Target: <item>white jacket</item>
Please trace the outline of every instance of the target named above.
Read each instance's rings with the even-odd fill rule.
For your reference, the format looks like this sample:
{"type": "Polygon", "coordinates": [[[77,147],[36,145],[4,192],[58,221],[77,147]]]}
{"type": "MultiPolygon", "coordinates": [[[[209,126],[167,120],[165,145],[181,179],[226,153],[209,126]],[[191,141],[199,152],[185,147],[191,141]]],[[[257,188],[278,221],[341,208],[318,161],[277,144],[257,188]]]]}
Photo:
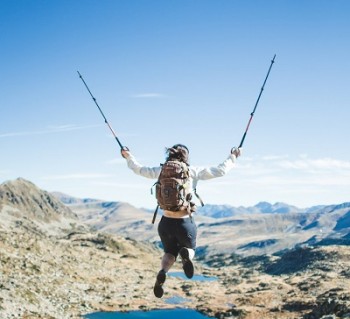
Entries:
{"type": "MultiPolygon", "coordinates": [[[[190,174],[189,183],[190,189],[195,189],[199,180],[206,180],[214,178],[223,176],[229,172],[235,165],[236,157],[234,154],[230,154],[227,159],[223,162],[216,166],[202,168],[198,167],[189,166],[190,174]]],[[[158,179],[161,171],[161,166],[153,167],[142,166],[142,165],[138,163],[134,156],[131,153],[127,160],[127,165],[135,174],[140,175],[147,178],[154,179],[158,179]]]]}

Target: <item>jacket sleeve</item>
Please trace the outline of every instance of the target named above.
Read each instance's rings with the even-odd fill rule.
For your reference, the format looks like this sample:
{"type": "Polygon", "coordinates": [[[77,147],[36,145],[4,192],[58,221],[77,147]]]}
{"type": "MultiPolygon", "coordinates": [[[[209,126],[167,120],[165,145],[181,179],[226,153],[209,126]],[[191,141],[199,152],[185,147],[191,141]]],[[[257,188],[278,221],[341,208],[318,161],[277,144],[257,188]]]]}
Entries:
{"type": "Polygon", "coordinates": [[[216,166],[209,167],[203,168],[193,168],[193,172],[194,176],[193,177],[194,181],[201,180],[206,180],[214,178],[223,176],[229,172],[235,165],[236,157],[234,154],[230,154],[227,159],[223,162],[216,166]]]}
{"type": "Polygon", "coordinates": [[[143,166],[137,162],[133,155],[129,154],[131,155],[127,158],[127,164],[130,169],[136,174],[147,178],[153,179],[157,179],[159,176],[161,169],[161,167],[149,167],[143,166]]]}

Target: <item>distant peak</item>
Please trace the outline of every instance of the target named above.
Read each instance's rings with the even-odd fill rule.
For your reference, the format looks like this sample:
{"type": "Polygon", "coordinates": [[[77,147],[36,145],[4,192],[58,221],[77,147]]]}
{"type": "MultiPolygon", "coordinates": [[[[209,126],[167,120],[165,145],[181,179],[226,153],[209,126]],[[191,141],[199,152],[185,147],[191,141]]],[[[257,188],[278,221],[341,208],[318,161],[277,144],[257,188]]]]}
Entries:
{"type": "Polygon", "coordinates": [[[271,211],[272,205],[270,203],[266,202],[260,202],[254,206],[259,209],[261,212],[265,212],[266,213],[271,211]]]}
{"type": "Polygon", "coordinates": [[[3,185],[8,184],[25,184],[34,185],[33,183],[26,179],[22,177],[19,177],[14,180],[9,180],[4,182],[3,185]]]}
{"type": "Polygon", "coordinates": [[[76,215],[68,208],[61,203],[56,198],[46,191],[41,189],[33,183],[21,177],[17,178],[18,179],[8,181],[0,185],[0,204],[2,204],[16,208],[23,215],[29,216],[32,218],[47,221],[59,219],[59,216],[67,216],[76,219],[76,215]]]}

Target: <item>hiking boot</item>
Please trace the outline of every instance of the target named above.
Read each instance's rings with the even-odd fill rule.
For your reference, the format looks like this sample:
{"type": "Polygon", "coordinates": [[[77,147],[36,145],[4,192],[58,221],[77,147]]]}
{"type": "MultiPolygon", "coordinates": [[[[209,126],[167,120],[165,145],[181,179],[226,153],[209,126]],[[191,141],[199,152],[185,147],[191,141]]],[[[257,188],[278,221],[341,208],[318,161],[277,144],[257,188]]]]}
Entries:
{"type": "Polygon", "coordinates": [[[163,287],[162,287],[166,279],[166,273],[163,269],[159,271],[157,275],[156,280],[154,287],[154,295],[158,298],[162,298],[164,292],[163,287]]]}
{"type": "Polygon", "coordinates": [[[194,274],[194,267],[192,262],[189,256],[189,252],[187,248],[183,247],[182,247],[179,252],[180,255],[182,259],[183,269],[185,274],[187,278],[192,278],[194,274]]]}

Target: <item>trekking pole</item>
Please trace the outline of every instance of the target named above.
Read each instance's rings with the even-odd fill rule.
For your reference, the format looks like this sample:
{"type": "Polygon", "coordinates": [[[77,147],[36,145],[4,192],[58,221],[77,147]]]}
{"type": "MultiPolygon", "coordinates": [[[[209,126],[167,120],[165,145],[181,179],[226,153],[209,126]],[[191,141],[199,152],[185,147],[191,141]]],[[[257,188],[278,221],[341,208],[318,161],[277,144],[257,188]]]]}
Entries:
{"type": "Polygon", "coordinates": [[[94,97],[85,81],[79,71],[77,71],[78,74],[80,78],[84,84],[89,93],[100,112],[113,135],[119,145],[121,149],[121,151],[124,150],[129,150],[127,147],[122,145],[115,132],[107,120],[107,119],[101,109],[97,102],[96,98],[94,97]]]}
{"type": "Polygon", "coordinates": [[[255,112],[261,96],[265,85],[269,75],[275,59],[276,55],[277,54],[275,54],[272,60],[265,79],[261,88],[261,90],[257,100],[255,104],[255,106],[252,112],[245,131],[239,146],[238,148],[240,148],[242,147],[247,134],[249,128],[255,112]]]}

